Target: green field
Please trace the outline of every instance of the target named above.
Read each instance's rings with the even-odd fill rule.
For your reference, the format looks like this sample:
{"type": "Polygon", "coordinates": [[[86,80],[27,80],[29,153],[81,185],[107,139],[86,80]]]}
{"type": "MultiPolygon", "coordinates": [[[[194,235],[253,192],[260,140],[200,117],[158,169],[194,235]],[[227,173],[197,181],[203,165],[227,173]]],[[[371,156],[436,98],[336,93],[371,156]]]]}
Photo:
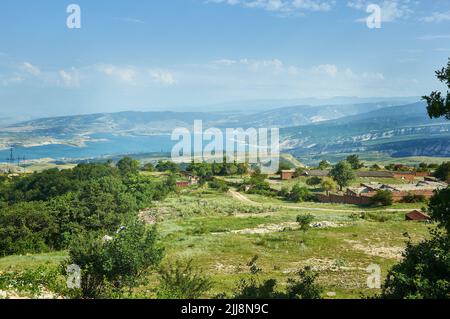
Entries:
{"type": "MultiPolygon", "coordinates": [[[[367,274],[365,269],[371,264],[380,264],[383,277],[392,265],[398,262],[405,245],[404,233],[408,233],[415,242],[426,237],[428,226],[421,223],[404,221],[404,212],[395,211],[395,205],[389,212],[382,209],[366,209],[351,205],[339,205],[312,203],[295,204],[287,203],[275,198],[267,198],[257,195],[246,195],[245,200],[237,198],[230,193],[219,193],[211,190],[187,190],[156,203],[145,214],[155,216],[162,238],[162,242],[166,249],[166,256],[163,263],[171,263],[175,260],[193,259],[194,265],[213,280],[215,287],[204,297],[213,297],[220,293],[231,293],[235,289],[237,281],[248,274],[246,263],[255,255],[260,256],[258,264],[263,270],[262,276],[279,279],[280,284],[304,266],[311,266],[320,273],[319,281],[325,288],[326,298],[359,298],[361,294],[372,295],[380,291],[368,289],[366,285],[367,274]],[[324,221],[331,222],[336,227],[314,228],[305,233],[297,229],[295,221],[297,214],[308,213],[312,214],[317,222],[324,221]],[[354,216],[362,211],[371,212],[369,217],[362,219],[354,216]]],[[[36,267],[40,265],[56,265],[66,257],[66,252],[53,253],[25,256],[12,256],[0,259],[0,271],[19,270],[36,267]]],[[[150,296],[154,295],[155,277],[149,277],[147,286],[140,289],[150,296]]]]}

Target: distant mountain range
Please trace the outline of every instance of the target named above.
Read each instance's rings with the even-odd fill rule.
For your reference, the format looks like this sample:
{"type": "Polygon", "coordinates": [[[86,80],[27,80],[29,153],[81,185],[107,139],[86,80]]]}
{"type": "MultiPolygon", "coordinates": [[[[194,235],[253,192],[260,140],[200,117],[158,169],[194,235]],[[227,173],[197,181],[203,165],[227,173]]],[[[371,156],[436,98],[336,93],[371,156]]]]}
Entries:
{"type": "Polygon", "coordinates": [[[102,134],[102,139],[107,138],[108,134],[116,136],[139,136],[169,134],[175,127],[185,127],[191,129],[195,120],[202,120],[205,127],[231,128],[266,127],[280,127],[281,131],[283,149],[297,156],[337,153],[362,152],[372,151],[385,153],[394,156],[450,156],[450,121],[432,120],[427,116],[425,103],[420,102],[402,105],[397,105],[395,99],[375,102],[339,104],[290,106],[258,112],[133,112],[105,113],[39,119],[6,126],[0,130],[0,149],[12,145],[25,147],[53,144],[63,144],[81,147],[86,142],[95,142],[98,134],[102,134]]]}
{"type": "Polygon", "coordinates": [[[426,105],[420,102],[412,104],[378,109],[378,110],[316,124],[288,128],[281,130],[285,143],[292,153],[298,156],[305,155],[331,153],[339,152],[343,153],[377,151],[383,152],[395,157],[412,156],[450,156],[450,122],[443,120],[431,120],[426,113],[426,105]]]}

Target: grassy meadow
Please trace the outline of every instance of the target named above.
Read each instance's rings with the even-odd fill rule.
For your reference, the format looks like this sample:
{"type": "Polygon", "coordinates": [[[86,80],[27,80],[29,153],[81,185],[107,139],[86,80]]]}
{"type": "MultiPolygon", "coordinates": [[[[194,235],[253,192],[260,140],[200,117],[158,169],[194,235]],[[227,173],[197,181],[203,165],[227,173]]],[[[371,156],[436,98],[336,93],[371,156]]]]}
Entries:
{"type": "MultiPolygon", "coordinates": [[[[213,297],[223,293],[228,294],[233,292],[239,279],[248,275],[248,261],[255,255],[259,255],[258,266],[263,270],[261,277],[277,278],[281,285],[298,270],[308,265],[320,273],[319,282],[324,286],[327,298],[356,298],[373,295],[380,291],[367,288],[367,267],[372,264],[380,265],[384,277],[392,265],[399,261],[406,242],[405,232],[415,241],[423,239],[428,232],[427,224],[404,221],[404,209],[416,208],[414,204],[403,204],[399,207],[394,206],[387,210],[383,208],[364,208],[359,206],[312,203],[289,204],[281,199],[255,195],[236,196],[236,192],[223,193],[205,188],[194,187],[182,190],[161,202],[157,202],[141,213],[141,217],[151,223],[157,223],[166,252],[163,263],[172,263],[176,260],[192,260],[195,267],[212,279],[214,286],[205,297],[213,297]],[[312,214],[316,222],[328,222],[328,227],[311,228],[308,232],[299,231],[295,216],[306,213],[312,214]]],[[[11,256],[0,259],[0,271],[21,270],[41,266],[56,266],[68,255],[65,251],[44,254],[21,256],[11,256]]],[[[147,284],[137,289],[146,296],[154,296],[156,276],[150,276],[147,284]]]]}

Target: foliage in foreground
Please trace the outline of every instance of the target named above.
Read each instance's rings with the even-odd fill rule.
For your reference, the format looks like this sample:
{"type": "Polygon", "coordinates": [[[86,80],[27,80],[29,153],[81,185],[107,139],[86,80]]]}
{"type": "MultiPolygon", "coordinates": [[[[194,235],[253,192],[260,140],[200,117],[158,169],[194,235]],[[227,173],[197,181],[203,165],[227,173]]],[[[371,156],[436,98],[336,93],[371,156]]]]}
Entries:
{"type": "Polygon", "coordinates": [[[405,251],[403,261],[393,267],[389,273],[383,287],[381,298],[390,298],[399,299],[403,298],[412,299],[421,299],[450,298],[450,239],[449,235],[450,221],[450,187],[436,194],[430,201],[429,209],[432,220],[437,223],[438,229],[431,231],[431,239],[423,241],[415,245],[409,242],[405,251]]]}
{"type": "Polygon", "coordinates": [[[81,280],[80,297],[87,298],[91,298],[108,297],[115,294],[121,294],[126,289],[130,290],[139,285],[146,274],[153,268],[159,264],[163,256],[163,250],[157,241],[157,232],[155,227],[149,228],[142,221],[135,221],[122,228],[112,237],[106,237],[102,238],[96,237],[91,234],[85,234],[73,242],[69,252],[70,257],[66,264],[73,264],[79,266],[81,270],[81,280]]]}
{"type": "Polygon", "coordinates": [[[287,282],[287,287],[285,291],[277,290],[277,280],[271,279],[262,280],[259,275],[262,270],[257,265],[258,256],[255,256],[248,264],[250,271],[250,277],[241,279],[238,283],[233,299],[321,299],[321,295],[323,291],[322,287],[317,284],[316,281],[318,274],[307,267],[296,273],[297,277],[289,278],[287,282]]]}
{"type": "Polygon", "coordinates": [[[136,163],[130,159],[126,159],[119,162],[120,168],[112,166],[108,163],[102,164],[81,164],[70,170],[50,170],[0,181],[0,256],[18,254],[35,253],[66,249],[71,239],[84,232],[102,233],[115,231],[123,222],[135,216],[140,209],[147,207],[154,201],[162,199],[174,189],[174,181],[170,179],[158,181],[136,173],[136,163]]]}
{"type": "Polygon", "coordinates": [[[192,260],[185,262],[177,261],[171,266],[161,267],[159,272],[160,278],[160,284],[157,297],[161,299],[197,299],[201,297],[212,288],[212,283],[208,277],[202,275],[199,271],[195,271],[192,265],[192,260]]]}

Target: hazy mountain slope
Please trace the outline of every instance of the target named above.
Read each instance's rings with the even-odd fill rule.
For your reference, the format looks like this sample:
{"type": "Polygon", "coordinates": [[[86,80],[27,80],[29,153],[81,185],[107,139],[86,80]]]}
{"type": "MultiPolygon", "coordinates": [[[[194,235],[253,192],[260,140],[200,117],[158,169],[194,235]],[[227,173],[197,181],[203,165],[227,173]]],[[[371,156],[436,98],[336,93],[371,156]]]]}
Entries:
{"type": "Polygon", "coordinates": [[[241,117],[240,120],[242,124],[248,127],[279,127],[279,128],[303,125],[337,119],[354,115],[361,114],[375,110],[392,106],[391,102],[378,102],[376,103],[350,104],[333,105],[311,106],[293,106],[281,108],[241,117]]]}
{"type": "Polygon", "coordinates": [[[292,106],[245,116],[235,112],[213,113],[183,112],[133,112],[107,113],[40,119],[9,126],[0,130],[0,148],[6,148],[13,145],[20,146],[35,146],[49,144],[61,144],[83,146],[87,142],[95,142],[113,136],[138,136],[170,133],[175,127],[185,127],[191,129],[195,120],[203,120],[204,127],[234,128],[243,127],[281,127],[282,148],[296,155],[374,151],[388,153],[394,156],[419,155],[450,156],[450,122],[442,120],[431,120],[426,113],[425,103],[419,103],[390,107],[386,107],[390,102],[373,103],[318,106],[292,106]]]}
{"type": "Polygon", "coordinates": [[[423,155],[450,156],[446,146],[450,146],[450,122],[442,120],[431,120],[426,113],[426,107],[424,103],[416,103],[408,105],[385,108],[379,110],[318,124],[282,129],[282,135],[288,148],[291,148],[294,154],[316,154],[332,152],[359,152],[372,150],[381,151],[398,156],[423,155]],[[413,141],[423,141],[429,138],[433,138],[423,143],[415,142],[416,148],[411,148],[413,141]]]}
{"type": "Polygon", "coordinates": [[[19,133],[30,133],[35,134],[58,135],[62,134],[71,135],[81,134],[85,135],[94,133],[141,134],[154,134],[171,132],[176,127],[191,127],[195,120],[202,120],[208,123],[215,122],[219,123],[223,120],[223,115],[216,113],[162,112],[121,112],[119,113],[104,113],[85,115],[71,116],[41,119],[21,123],[7,127],[4,131],[19,133]]]}

